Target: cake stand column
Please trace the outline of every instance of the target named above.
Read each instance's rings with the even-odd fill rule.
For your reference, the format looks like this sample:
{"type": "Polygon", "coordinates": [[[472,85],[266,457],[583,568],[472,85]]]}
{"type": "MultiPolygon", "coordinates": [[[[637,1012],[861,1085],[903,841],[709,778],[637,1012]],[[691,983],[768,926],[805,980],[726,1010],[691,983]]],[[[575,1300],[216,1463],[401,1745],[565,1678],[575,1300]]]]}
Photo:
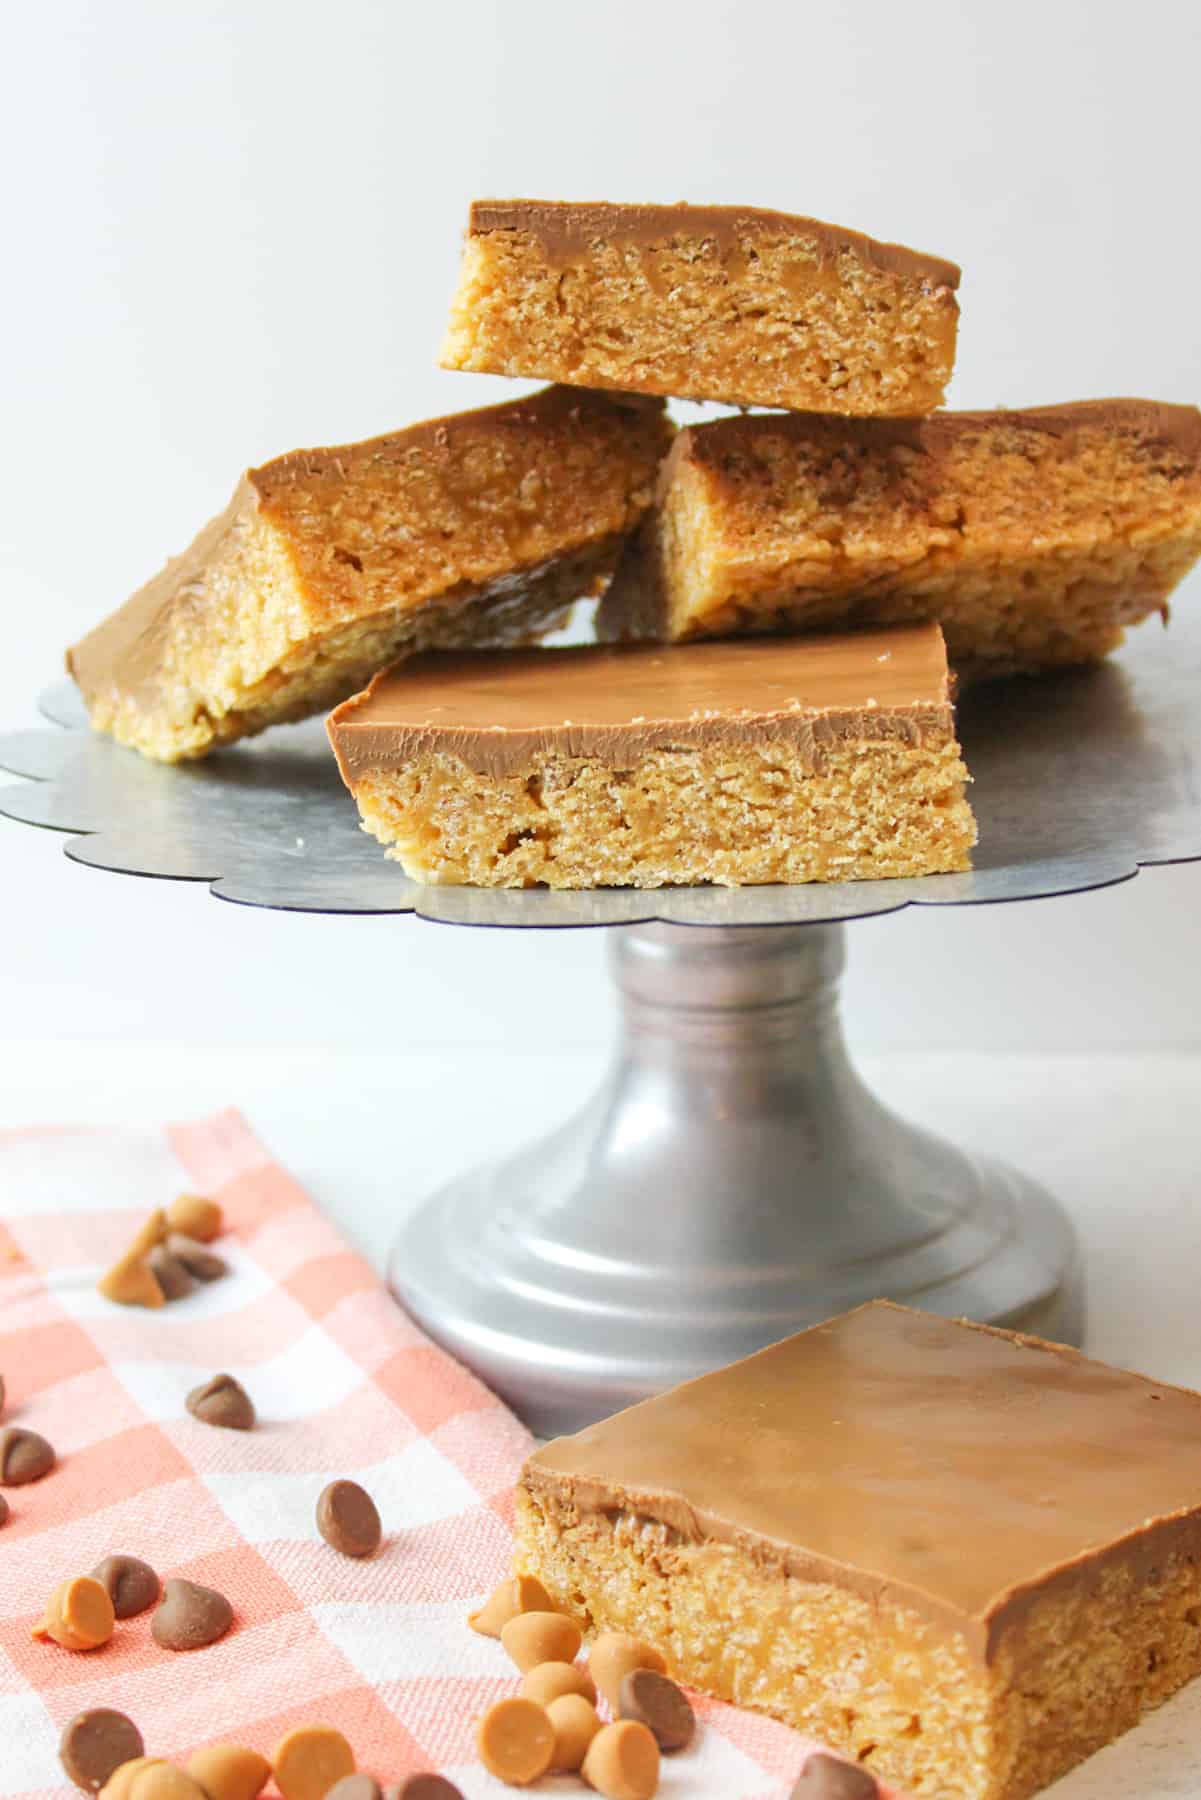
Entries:
{"type": "Polygon", "coordinates": [[[389,1275],[396,1296],[428,1333],[468,1364],[540,1435],[565,1432],[870,1298],[884,1298],[1079,1342],[1082,1308],[1074,1232],[1054,1199],[1014,1170],[967,1154],[891,1114],[865,1087],[847,1057],[836,1007],[846,934],[842,925],[698,928],[650,924],[612,931],[610,945],[624,1023],[613,1064],[600,1090],[578,1115],[544,1140],[453,1181],[406,1222],[389,1275]]]}

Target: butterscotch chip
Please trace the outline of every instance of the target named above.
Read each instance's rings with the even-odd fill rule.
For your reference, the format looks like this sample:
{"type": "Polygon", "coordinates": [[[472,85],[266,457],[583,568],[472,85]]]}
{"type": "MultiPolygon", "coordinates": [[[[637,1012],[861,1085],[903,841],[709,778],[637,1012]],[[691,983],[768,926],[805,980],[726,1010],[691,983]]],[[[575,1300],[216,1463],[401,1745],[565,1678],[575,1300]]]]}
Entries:
{"type": "Polygon", "coordinates": [[[224,1259],[201,1242],[179,1233],[173,1233],[166,1239],[166,1248],[191,1276],[200,1281],[207,1282],[217,1279],[227,1273],[228,1265],[224,1259]]]}
{"type": "Polygon", "coordinates": [[[662,469],[655,508],[623,558],[597,618],[602,638],[688,639],[930,621],[941,624],[953,667],[972,678],[1038,670],[1103,658],[1122,641],[1125,628],[1166,609],[1167,597],[1201,555],[1201,413],[1197,408],[1134,400],[1105,400],[1018,411],[943,414],[902,424],[791,416],[722,419],[681,432],[662,469]]]}
{"type": "Polygon", "coordinates": [[[287,1734],[276,1747],[271,1760],[276,1783],[285,1800],[324,1800],[332,1787],[355,1770],[354,1754],[346,1738],[335,1729],[321,1725],[302,1726],[287,1734]]]}
{"type": "Polygon", "coordinates": [[[608,1632],[597,1637],[589,1653],[588,1668],[599,1689],[616,1715],[620,1706],[620,1691],[622,1682],[627,1675],[636,1669],[648,1669],[660,1674],[666,1673],[666,1662],[662,1653],[653,1645],[633,1635],[608,1632]]]}
{"type": "Polygon", "coordinates": [[[349,1480],[338,1480],[327,1485],[318,1498],[316,1513],[316,1522],[322,1538],[343,1555],[358,1558],[370,1556],[377,1550],[381,1541],[382,1529],[379,1513],[370,1495],[358,1484],[349,1480]]]}
{"type": "Polygon", "coordinates": [[[224,1223],[221,1206],[211,1198],[190,1194],[182,1194],[176,1198],[166,1212],[167,1230],[202,1243],[209,1243],[222,1232],[224,1223]]]}
{"type": "Polygon", "coordinates": [[[379,1784],[369,1773],[357,1772],[340,1779],[328,1792],[324,1800],[382,1800],[382,1792],[379,1784]]]}
{"type": "Polygon", "coordinates": [[[385,1800],[465,1800],[456,1785],[440,1775],[428,1772],[420,1772],[410,1776],[402,1783],[391,1786],[386,1790],[385,1800]]]}
{"type": "Polygon", "coordinates": [[[54,1450],[47,1440],[38,1433],[23,1427],[9,1426],[0,1432],[0,1485],[20,1486],[40,1479],[55,1466],[56,1458],[54,1450]]]}
{"type": "Polygon", "coordinates": [[[61,1583],[52,1594],[43,1618],[31,1633],[35,1638],[52,1640],[64,1648],[74,1651],[89,1651],[100,1647],[111,1639],[114,1626],[113,1604],[106,1588],[92,1577],[76,1577],[61,1583]]]}
{"type": "Polygon", "coordinates": [[[115,1772],[101,1791],[100,1800],[130,1800],[133,1783],[139,1774],[147,1768],[160,1763],[165,1759],[141,1756],[121,1765],[115,1772]]]}
{"type": "Polygon", "coordinates": [[[818,220],[747,207],[656,206],[484,200],[472,205],[460,279],[440,360],[445,367],[573,382],[588,387],[844,414],[921,415],[940,405],[955,357],[959,269],[951,263],[818,220]]]}
{"type": "Polygon", "coordinates": [[[182,1770],[165,1761],[154,1761],[139,1771],[129,1785],[128,1800],[211,1800],[199,1783],[182,1770]]]}
{"type": "Polygon", "coordinates": [[[496,1702],[479,1720],[476,1730],[476,1741],[480,1758],[489,1772],[510,1785],[524,1785],[538,1779],[550,1766],[554,1751],[554,1731],[545,1709],[529,1699],[514,1697],[496,1702]]]}
{"type": "Polygon", "coordinates": [[[166,1214],[162,1208],[153,1211],[136,1233],[128,1248],[128,1254],[137,1257],[147,1257],[152,1250],[166,1240],[168,1230],[166,1214]]]}
{"type": "Polygon", "coordinates": [[[510,1620],[501,1630],[500,1637],[503,1648],[520,1670],[525,1673],[546,1662],[571,1663],[578,1653],[582,1640],[580,1628],[566,1615],[552,1611],[524,1613],[510,1620]]]}
{"type": "Polygon", "coordinates": [[[159,1645],[173,1651],[192,1651],[216,1642],[228,1632],[233,1622],[233,1610],[227,1598],[215,1590],[187,1580],[174,1578],[166,1580],[162,1601],[151,1620],[151,1634],[159,1645]]]}
{"type": "Polygon", "coordinates": [[[144,1741],[138,1728],[124,1713],[108,1708],[96,1708],[80,1713],[67,1724],[60,1738],[59,1755],[64,1769],[74,1785],[89,1794],[98,1794],[118,1768],[144,1755],[144,1741]]]}
{"type": "Polygon", "coordinates": [[[480,1634],[498,1638],[504,1625],[512,1618],[526,1612],[555,1610],[551,1597],[541,1582],[535,1577],[527,1575],[516,1575],[500,1583],[482,1608],[468,1615],[468,1625],[480,1634]]]}
{"type": "Polygon", "coordinates": [[[622,1718],[641,1722],[651,1730],[662,1752],[672,1752],[686,1747],[695,1734],[695,1714],[687,1696],[669,1677],[650,1668],[638,1668],[622,1677],[619,1689],[618,1715],[622,1718]]]}
{"type": "Polygon", "coordinates": [[[162,761],[192,757],[281,721],[325,711],[388,664],[424,645],[528,643],[554,629],[577,599],[600,592],[626,536],[650,503],[657,465],[672,433],[659,402],[554,388],[495,407],[435,420],[371,442],[294,453],[247,473],[223,516],[68,655],[94,726],[162,761]]]}
{"type": "Polygon", "coordinates": [[[601,1721],[593,1704],[581,1694],[567,1693],[551,1701],[546,1708],[556,1739],[551,1767],[566,1772],[576,1772],[581,1767],[589,1745],[601,1728],[601,1721]]]}
{"type": "Polygon", "coordinates": [[[643,1723],[623,1720],[602,1727],[589,1745],[581,1770],[585,1781],[609,1800],[651,1800],[658,1787],[660,1764],[659,1747],[652,1733],[643,1723]]]}
{"type": "Polygon", "coordinates": [[[809,1755],[792,1790],[791,1800],[874,1800],[880,1791],[876,1780],[861,1766],[821,1752],[809,1755]]]}
{"type": "Polygon", "coordinates": [[[165,1305],[165,1293],[148,1261],[149,1252],[129,1250],[104,1275],[97,1284],[98,1291],[105,1297],[118,1304],[158,1309],[165,1305]]]}
{"type": "Polygon", "coordinates": [[[116,1619],[125,1619],[142,1613],[158,1600],[161,1588],[157,1574],[146,1562],[132,1556],[116,1554],[106,1558],[92,1570],[92,1577],[103,1585],[109,1594],[116,1619]]]}
{"type": "Polygon", "coordinates": [[[254,1405],[246,1391],[236,1379],[222,1372],[190,1391],[185,1402],[188,1411],[204,1423],[226,1429],[249,1430],[255,1425],[256,1417],[254,1405]]]}
{"type": "Polygon", "coordinates": [[[267,1759],[255,1750],[231,1745],[216,1745],[196,1752],[189,1758],[186,1766],[188,1774],[197,1781],[211,1800],[255,1800],[271,1776],[271,1766],[267,1759]]]}
{"type": "Polygon", "coordinates": [[[185,1297],[194,1290],[195,1281],[182,1262],[169,1251],[165,1245],[160,1245],[150,1252],[147,1263],[168,1302],[185,1297]]]}
{"type": "Polygon", "coordinates": [[[525,1673],[519,1688],[520,1694],[546,1707],[556,1698],[569,1694],[581,1695],[594,1705],[596,1698],[596,1687],[590,1675],[574,1663],[563,1661],[550,1661],[536,1666],[525,1673]]]}

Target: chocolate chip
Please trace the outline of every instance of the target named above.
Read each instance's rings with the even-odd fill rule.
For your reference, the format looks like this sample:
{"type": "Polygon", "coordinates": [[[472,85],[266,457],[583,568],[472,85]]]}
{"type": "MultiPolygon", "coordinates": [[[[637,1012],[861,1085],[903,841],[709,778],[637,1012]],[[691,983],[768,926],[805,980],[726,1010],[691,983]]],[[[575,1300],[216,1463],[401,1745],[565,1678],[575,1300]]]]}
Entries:
{"type": "Polygon", "coordinates": [[[183,1266],[187,1273],[199,1281],[208,1282],[216,1279],[227,1273],[227,1265],[224,1259],[211,1250],[204,1244],[178,1233],[172,1233],[166,1238],[166,1251],[183,1266]]]}
{"type": "Polygon", "coordinates": [[[381,1789],[373,1777],[366,1773],[356,1772],[341,1779],[325,1794],[325,1800],[382,1800],[381,1789]]]}
{"type": "Polygon", "coordinates": [[[144,1743],[138,1727],[125,1715],[112,1709],[98,1708],[79,1713],[65,1728],[60,1739],[59,1756],[66,1773],[75,1786],[90,1794],[99,1793],[116,1769],[144,1754],[144,1743]]]}
{"type": "Polygon", "coordinates": [[[164,1246],[159,1246],[147,1257],[148,1265],[157,1280],[165,1299],[169,1301],[185,1297],[195,1290],[195,1281],[182,1262],[164,1246]]]}
{"type": "Polygon", "coordinates": [[[6,1394],[4,1379],[0,1374],[0,1415],[2,1415],[4,1409],[6,1394]]]}
{"type": "Polygon", "coordinates": [[[113,1604],[114,1616],[118,1619],[126,1619],[144,1612],[159,1599],[160,1583],[156,1572],[144,1561],[128,1555],[114,1554],[106,1558],[91,1571],[92,1577],[105,1587],[113,1604]]]}
{"type": "Polygon", "coordinates": [[[316,1509],[316,1524],[321,1535],[337,1552],[352,1557],[371,1556],[378,1548],[381,1540],[381,1523],[378,1511],[369,1494],[358,1484],[348,1480],[338,1480],[329,1484],[320,1494],[316,1509]]]}
{"type": "Polygon", "coordinates": [[[249,1396],[239,1382],[228,1374],[220,1373],[189,1392],[185,1403],[188,1411],[201,1421],[215,1427],[239,1430],[249,1430],[254,1426],[256,1419],[255,1409],[249,1396]]]}
{"type": "Polygon", "coordinates": [[[879,1790],[874,1778],[860,1766],[821,1752],[810,1754],[803,1766],[801,1774],[792,1791],[790,1800],[876,1800],[879,1790]]]}
{"type": "Polygon", "coordinates": [[[0,1527],[8,1520],[10,1510],[7,1500],[0,1494],[0,1527]]]}
{"type": "Polygon", "coordinates": [[[35,1432],[13,1425],[0,1432],[0,1484],[18,1486],[40,1479],[54,1467],[56,1460],[55,1452],[47,1440],[35,1432]]]}
{"type": "Polygon", "coordinates": [[[671,1752],[684,1748],[693,1738],[695,1731],[695,1714],[684,1692],[668,1677],[655,1671],[643,1668],[630,1671],[620,1682],[618,1717],[642,1722],[650,1729],[662,1751],[671,1752]]]}
{"type": "Polygon", "coordinates": [[[404,1782],[388,1787],[383,1800],[464,1800],[462,1793],[452,1782],[437,1774],[424,1772],[409,1776],[404,1782]]]}
{"type": "Polygon", "coordinates": [[[219,1640],[231,1628],[234,1614],[228,1600],[215,1590],[181,1579],[168,1579],[165,1585],[163,1600],[152,1618],[151,1633],[157,1643],[170,1650],[183,1651],[198,1649],[219,1640]]]}

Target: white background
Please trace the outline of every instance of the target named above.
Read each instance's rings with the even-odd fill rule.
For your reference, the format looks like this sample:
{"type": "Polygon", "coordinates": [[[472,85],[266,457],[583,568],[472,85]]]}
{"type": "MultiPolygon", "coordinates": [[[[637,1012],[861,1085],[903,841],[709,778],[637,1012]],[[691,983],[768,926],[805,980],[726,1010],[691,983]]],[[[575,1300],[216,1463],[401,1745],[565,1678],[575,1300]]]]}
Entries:
{"type": "MultiPolygon", "coordinates": [[[[126,595],[224,503],[242,466],[296,445],[344,440],[504,395],[506,385],[433,366],[471,195],[753,202],[809,212],[961,260],[963,324],[953,403],[1022,405],[1106,392],[1201,399],[1201,239],[1195,220],[1201,8],[1167,1],[828,5],[688,0],[459,0],[455,5],[285,0],[42,0],[6,13],[0,161],[6,193],[0,286],[0,525],[5,633],[0,669],[0,725],[32,722],[32,695],[57,669],[63,646],[126,595]]],[[[340,921],[269,915],[214,903],[203,890],[133,881],[68,865],[54,837],[0,822],[4,968],[0,1030],[14,1069],[32,1039],[208,1045],[561,1049],[595,1046],[609,1030],[599,935],[474,933],[395,919],[340,921]]],[[[1195,1049],[1201,870],[1157,870],[1104,894],[1009,908],[915,913],[852,927],[848,1011],[854,1044],[872,1051],[1195,1049]]],[[[1201,604],[1196,578],[1178,596],[1179,609],[1201,604]]]]}

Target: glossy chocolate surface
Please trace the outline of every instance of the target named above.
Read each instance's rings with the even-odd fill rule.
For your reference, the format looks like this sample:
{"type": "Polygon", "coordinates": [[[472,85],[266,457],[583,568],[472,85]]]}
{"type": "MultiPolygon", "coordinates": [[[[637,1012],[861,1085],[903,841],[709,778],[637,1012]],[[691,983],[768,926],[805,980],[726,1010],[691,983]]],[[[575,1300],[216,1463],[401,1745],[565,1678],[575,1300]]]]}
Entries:
{"type": "Polygon", "coordinates": [[[1201,1553],[1201,1396],[1101,1364],[1062,1346],[874,1302],[545,1447],[526,1464],[524,1483],[568,1492],[580,1507],[659,1520],[691,1542],[729,1542],[789,1574],[850,1589],[874,1602],[915,1610],[962,1637],[975,1654],[987,1656],[1038,1595],[1111,1559],[1130,1559],[1149,1570],[1173,1552],[1201,1553]]]}
{"type": "Polygon", "coordinates": [[[376,678],[369,689],[338,707],[329,721],[330,735],[347,782],[368,771],[400,766],[429,751],[450,751],[475,770],[503,774],[520,770],[537,752],[551,750],[630,766],[644,751],[731,741],[798,744],[816,760],[823,746],[852,738],[921,740],[928,734],[945,737],[952,727],[949,680],[941,631],[933,624],[858,633],[678,646],[643,645],[515,652],[433,653],[412,658],[376,678]]]}

